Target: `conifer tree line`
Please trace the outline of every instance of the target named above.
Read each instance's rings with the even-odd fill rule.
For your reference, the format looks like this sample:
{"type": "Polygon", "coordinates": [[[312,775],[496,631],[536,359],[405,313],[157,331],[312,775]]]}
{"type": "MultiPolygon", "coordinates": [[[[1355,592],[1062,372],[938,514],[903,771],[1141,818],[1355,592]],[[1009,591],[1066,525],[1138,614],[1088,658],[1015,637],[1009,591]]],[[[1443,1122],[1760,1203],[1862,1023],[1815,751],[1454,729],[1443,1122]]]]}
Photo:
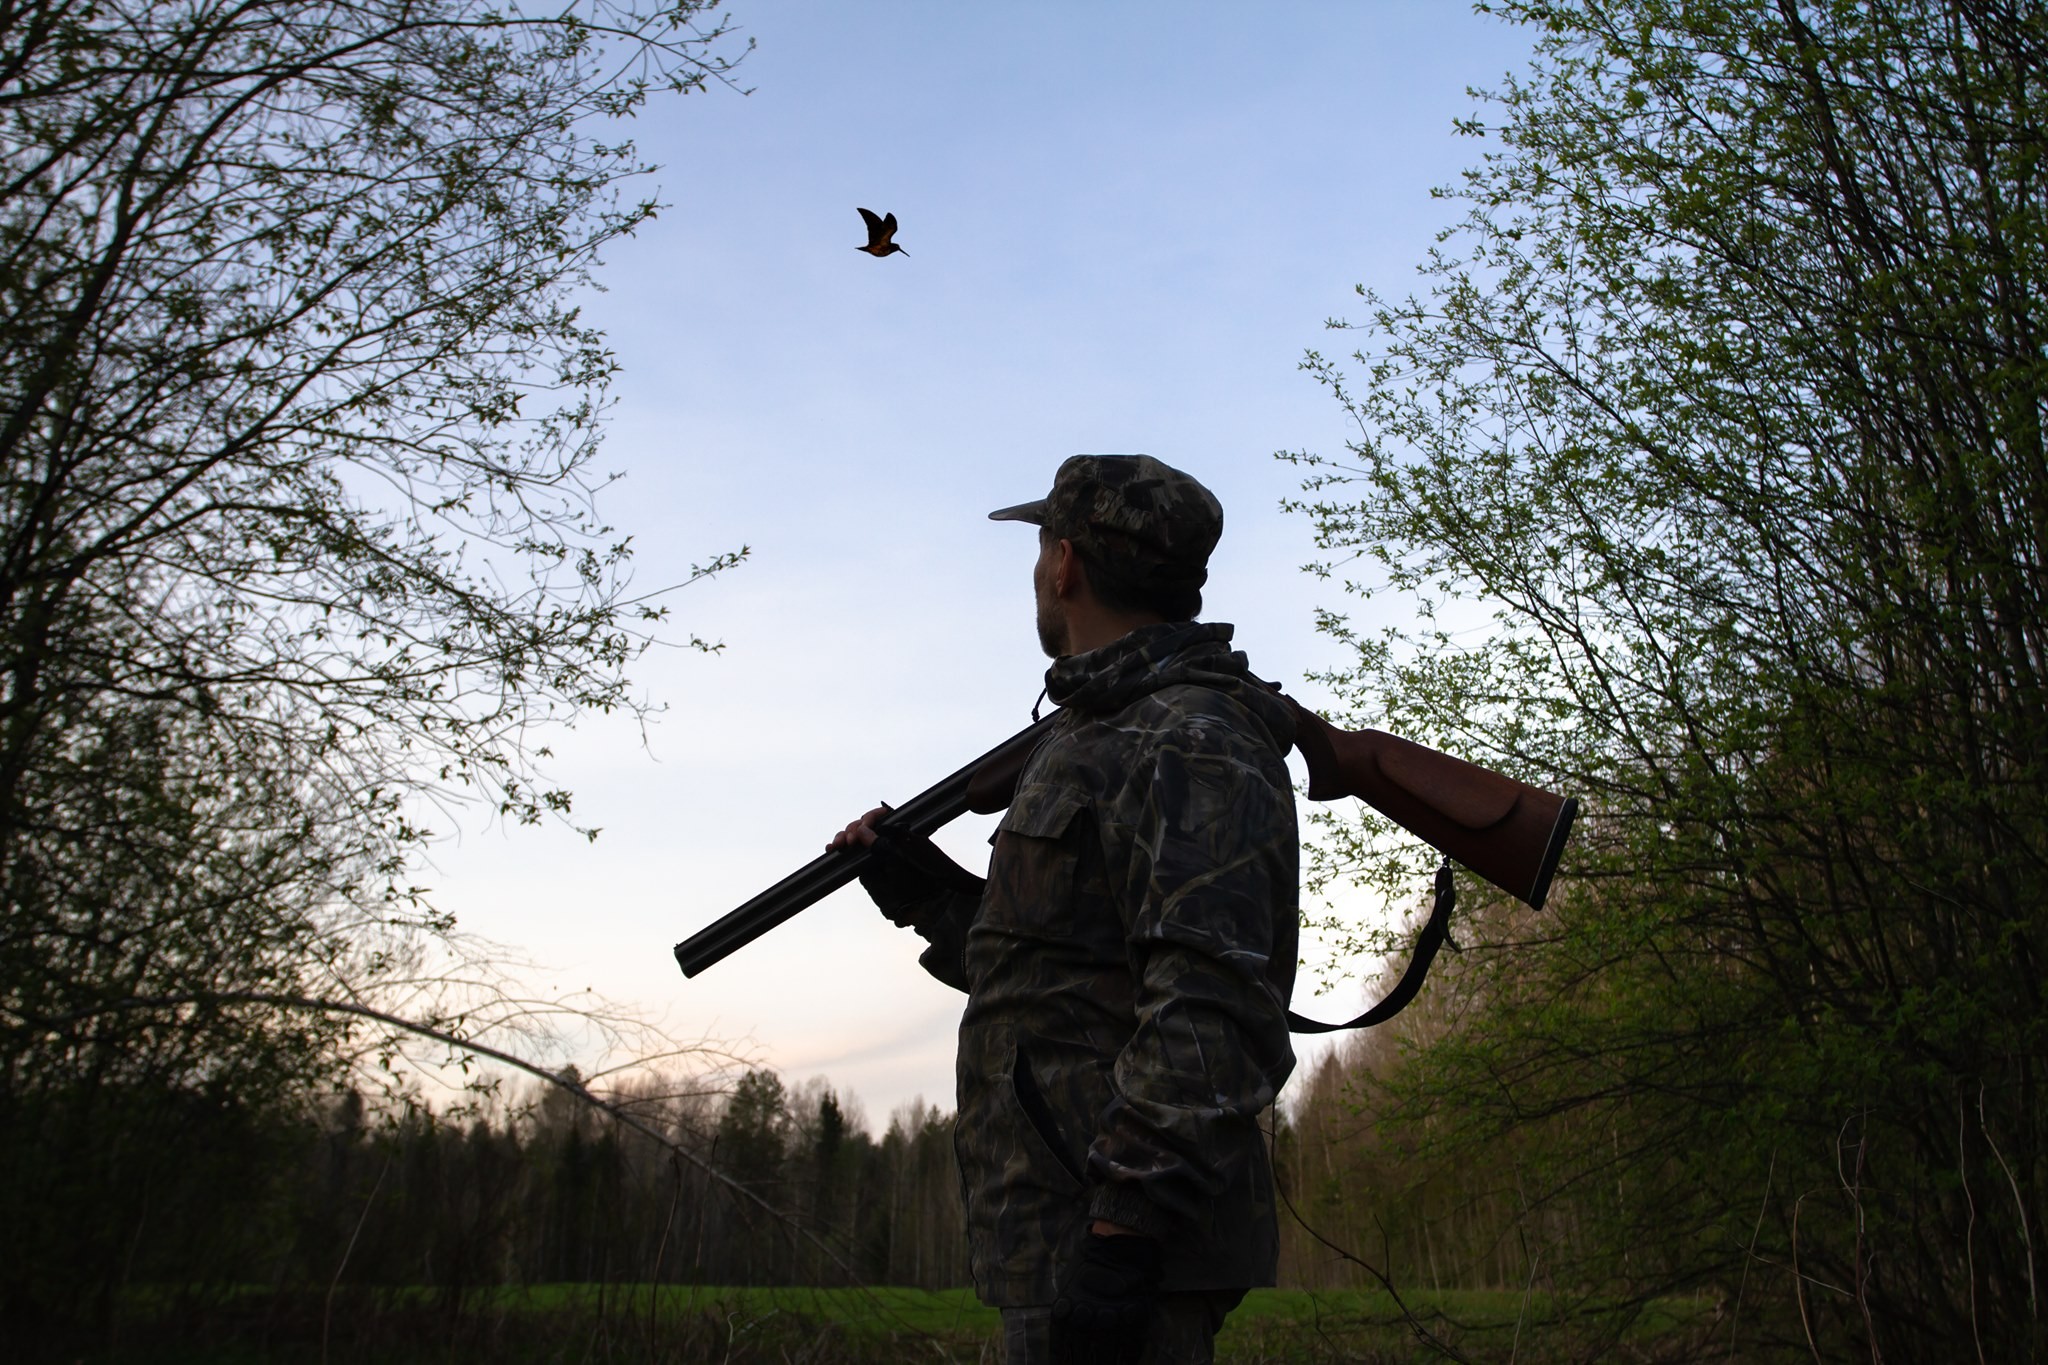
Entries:
{"type": "Polygon", "coordinates": [[[431,1263],[414,1235],[438,1222],[449,1247],[490,1247],[474,1264],[490,1283],[645,1281],[714,1285],[898,1284],[937,1289],[965,1283],[965,1247],[948,1114],[916,1100],[901,1106],[877,1138],[822,1079],[789,1089],[774,1071],[744,1072],[727,1094],[662,1095],[650,1084],[614,1097],[629,1112],[743,1187],[744,1197],[705,1170],[556,1090],[518,1119],[447,1125],[414,1120],[373,1135],[343,1123],[326,1126],[319,1141],[354,1169],[358,1189],[371,1166],[413,1152],[442,1151],[423,1165],[425,1207],[447,1210],[440,1220],[398,1208],[383,1214],[395,1256],[363,1271],[366,1283],[415,1284],[431,1263]]]}
{"type": "Polygon", "coordinates": [[[320,1124],[304,1129],[282,1193],[295,1213],[294,1245],[270,1248],[296,1267],[287,1279],[319,1271],[356,1286],[424,1286],[455,1301],[472,1289],[549,1283],[816,1286],[889,1283],[939,1289],[965,1283],[965,1252],[948,1114],[916,1101],[901,1106],[877,1138],[822,1080],[789,1090],[773,1070],[745,1071],[727,1092],[673,1092],[648,1080],[607,1097],[672,1146],[612,1120],[565,1091],[550,1089],[516,1112],[448,1119],[412,1109],[393,1122],[366,1121],[363,1101],[352,1093],[336,1102],[320,1124]]]}
{"type": "Polygon", "coordinates": [[[118,1319],[124,1294],[166,1295],[203,1314],[253,1292],[292,1301],[320,1291],[419,1290],[455,1313],[478,1291],[538,1284],[840,1285],[886,1284],[945,1289],[966,1283],[965,1244],[949,1114],[916,1101],[902,1105],[876,1137],[823,1080],[791,1089],[772,1071],[751,1069],[726,1086],[683,1088],[643,1079],[606,1096],[635,1122],[628,1127],[564,1089],[540,1088],[520,1103],[471,1103],[437,1114],[424,1106],[384,1108],[351,1089],[292,1114],[174,1094],[129,1094],[119,1140],[19,1157],[10,1171],[23,1216],[0,1273],[9,1323],[29,1341],[40,1325],[58,1328],[118,1319]]]}

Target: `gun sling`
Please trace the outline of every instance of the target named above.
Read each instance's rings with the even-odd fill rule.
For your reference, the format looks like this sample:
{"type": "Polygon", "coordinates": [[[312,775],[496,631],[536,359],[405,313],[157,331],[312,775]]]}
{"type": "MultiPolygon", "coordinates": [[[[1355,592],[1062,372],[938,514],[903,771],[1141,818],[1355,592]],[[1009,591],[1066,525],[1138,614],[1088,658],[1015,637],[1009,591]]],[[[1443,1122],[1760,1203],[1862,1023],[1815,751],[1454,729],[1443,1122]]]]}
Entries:
{"type": "Polygon", "coordinates": [[[1415,944],[1409,965],[1398,982],[1380,1001],[1354,1019],[1341,1023],[1312,1020],[1289,1009],[1286,1016],[1290,1033],[1315,1034],[1373,1027],[1393,1017],[1409,1004],[1419,991],[1439,948],[1450,941],[1448,930],[1450,916],[1455,903],[1455,887],[1452,867],[1448,857],[1436,872],[1432,910],[1415,944]]]}

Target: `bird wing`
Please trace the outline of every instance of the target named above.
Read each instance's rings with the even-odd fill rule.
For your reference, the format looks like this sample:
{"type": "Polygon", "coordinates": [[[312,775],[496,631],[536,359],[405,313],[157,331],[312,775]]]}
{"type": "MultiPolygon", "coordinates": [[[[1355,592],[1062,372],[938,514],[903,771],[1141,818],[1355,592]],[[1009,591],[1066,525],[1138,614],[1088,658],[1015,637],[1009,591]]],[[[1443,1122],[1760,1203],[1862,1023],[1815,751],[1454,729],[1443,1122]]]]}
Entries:
{"type": "Polygon", "coordinates": [[[893,212],[886,223],[871,211],[865,208],[859,208],[858,211],[866,224],[871,244],[884,240],[895,228],[893,212]]]}

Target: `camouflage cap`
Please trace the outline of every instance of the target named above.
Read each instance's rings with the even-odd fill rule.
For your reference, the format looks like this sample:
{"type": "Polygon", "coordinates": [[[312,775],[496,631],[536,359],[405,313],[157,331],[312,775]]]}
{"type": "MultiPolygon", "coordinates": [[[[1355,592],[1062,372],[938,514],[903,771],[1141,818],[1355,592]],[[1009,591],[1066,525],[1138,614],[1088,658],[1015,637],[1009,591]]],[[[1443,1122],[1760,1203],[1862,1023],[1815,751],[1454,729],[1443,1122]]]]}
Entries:
{"type": "Polygon", "coordinates": [[[1017,520],[1044,526],[1060,538],[1070,540],[1090,559],[1145,585],[1198,588],[1205,582],[1207,559],[1222,535],[1223,511],[1215,496],[1196,479],[1148,455],[1083,454],[1064,461],[1046,498],[990,512],[991,520],[1017,520]]]}

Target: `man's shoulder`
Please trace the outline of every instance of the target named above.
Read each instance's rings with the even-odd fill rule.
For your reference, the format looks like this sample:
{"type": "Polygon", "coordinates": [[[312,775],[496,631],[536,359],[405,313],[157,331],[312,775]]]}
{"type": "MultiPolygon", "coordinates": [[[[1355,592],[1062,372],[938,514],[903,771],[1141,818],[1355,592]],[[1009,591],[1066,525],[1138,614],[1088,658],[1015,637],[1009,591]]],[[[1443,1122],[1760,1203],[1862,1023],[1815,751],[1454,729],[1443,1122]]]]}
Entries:
{"type": "Polygon", "coordinates": [[[1132,700],[1117,711],[1076,716],[1040,753],[1034,778],[1085,792],[1114,806],[1152,788],[1160,778],[1162,765],[1185,772],[1191,764],[1227,775],[1230,786],[1249,781],[1292,791],[1285,760],[1292,727],[1276,735],[1272,720],[1224,689],[1179,681],[1132,700]]]}
{"type": "Polygon", "coordinates": [[[1170,743],[1189,752],[1238,752],[1247,747],[1284,754],[1292,727],[1282,727],[1274,716],[1280,705],[1243,689],[1226,689],[1195,682],[1177,682],[1158,689],[1135,702],[1122,721],[1152,738],[1155,743],[1170,743]]]}

